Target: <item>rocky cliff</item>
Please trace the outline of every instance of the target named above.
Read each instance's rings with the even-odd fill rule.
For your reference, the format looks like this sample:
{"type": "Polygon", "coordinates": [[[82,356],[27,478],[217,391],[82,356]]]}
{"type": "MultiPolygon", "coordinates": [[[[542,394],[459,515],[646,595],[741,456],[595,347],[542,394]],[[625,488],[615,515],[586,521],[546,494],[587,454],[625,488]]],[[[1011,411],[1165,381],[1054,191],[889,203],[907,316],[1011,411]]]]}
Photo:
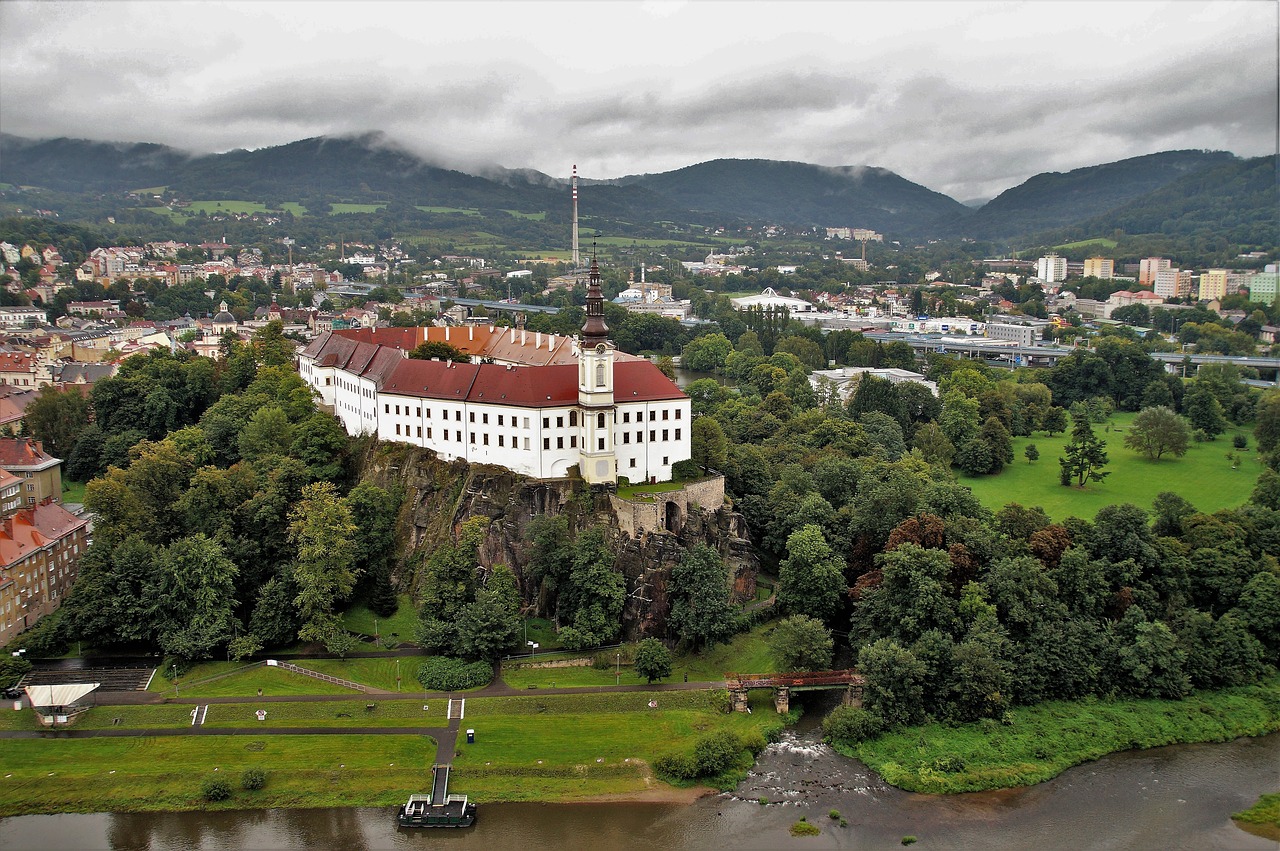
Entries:
{"type": "Polygon", "coordinates": [[[454,538],[463,522],[479,515],[489,519],[488,533],[479,550],[478,561],[486,567],[505,563],[517,574],[525,604],[532,604],[538,590],[524,580],[528,562],[525,527],[536,516],[565,514],[573,534],[597,524],[607,528],[617,556],[615,566],[627,579],[627,603],[622,617],[627,640],[663,634],[669,609],[668,588],[670,573],[687,548],[702,542],[721,553],[730,569],[735,597],[745,602],[753,598],[759,564],[742,516],[724,505],[706,507],[690,503],[671,529],[637,530],[632,522],[620,523],[611,489],[592,488],[580,479],[548,480],[527,479],[503,468],[443,461],[431,451],[394,443],[373,444],[365,454],[361,478],[385,488],[400,484],[407,492],[398,523],[403,555],[399,577],[401,587],[414,589],[413,556],[454,538]]]}

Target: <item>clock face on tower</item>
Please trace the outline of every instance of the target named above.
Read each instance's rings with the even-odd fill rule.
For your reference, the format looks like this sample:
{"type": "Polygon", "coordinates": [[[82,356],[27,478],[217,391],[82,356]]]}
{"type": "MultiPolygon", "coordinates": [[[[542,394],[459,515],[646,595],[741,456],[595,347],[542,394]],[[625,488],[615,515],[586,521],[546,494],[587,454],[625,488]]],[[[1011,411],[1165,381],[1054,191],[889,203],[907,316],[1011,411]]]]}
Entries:
{"type": "Polygon", "coordinates": [[[596,347],[596,353],[602,355],[606,353],[606,347],[604,343],[599,343],[596,347]]]}

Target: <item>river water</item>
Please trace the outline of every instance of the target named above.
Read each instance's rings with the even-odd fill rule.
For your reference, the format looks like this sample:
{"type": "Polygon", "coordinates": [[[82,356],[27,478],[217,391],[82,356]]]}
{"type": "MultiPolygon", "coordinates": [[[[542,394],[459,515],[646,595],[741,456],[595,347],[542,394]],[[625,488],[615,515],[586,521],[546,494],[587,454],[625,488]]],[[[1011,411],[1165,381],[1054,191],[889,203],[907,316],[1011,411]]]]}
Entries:
{"type": "Polygon", "coordinates": [[[410,831],[396,828],[392,808],[247,811],[207,813],[79,814],[0,818],[0,849],[11,851],[78,849],[165,851],[252,849],[354,850],[447,848],[492,851],[671,849],[900,849],[903,836],[918,836],[921,851],[940,849],[1063,851],[1276,850],[1280,844],[1245,832],[1230,822],[1230,814],[1250,806],[1261,793],[1280,790],[1280,734],[1222,744],[1183,745],[1108,756],[1032,788],[942,797],[906,793],[885,785],[860,762],[837,755],[820,743],[815,713],[762,754],[750,776],[732,793],[705,798],[690,806],[628,803],[561,805],[519,804],[481,805],[476,827],[457,831],[410,831]],[[788,827],[802,816],[822,829],[819,837],[791,837],[788,827]],[[834,808],[849,822],[847,828],[828,818],[834,808]]]}

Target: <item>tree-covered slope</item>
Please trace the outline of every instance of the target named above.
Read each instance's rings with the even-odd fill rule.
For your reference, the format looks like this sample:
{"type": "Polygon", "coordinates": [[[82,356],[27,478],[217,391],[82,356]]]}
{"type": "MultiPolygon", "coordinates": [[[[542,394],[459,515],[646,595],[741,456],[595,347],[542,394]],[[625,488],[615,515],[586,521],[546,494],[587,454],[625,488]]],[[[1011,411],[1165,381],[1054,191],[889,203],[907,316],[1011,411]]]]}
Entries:
{"type": "Polygon", "coordinates": [[[48,140],[31,140],[0,133],[0,182],[36,186],[68,192],[97,191],[120,191],[164,185],[191,159],[191,155],[162,145],[146,143],[115,143],[63,138],[48,140]]]}
{"type": "Polygon", "coordinates": [[[1234,162],[1236,157],[1227,152],[1189,151],[1169,151],[1071,171],[1042,173],[1004,192],[965,219],[956,221],[949,229],[952,233],[981,239],[1008,238],[1072,225],[1096,218],[1140,199],[1185,177],[1234,162]]]}
{"type": "Polygon", "coordinates": [[[941,223],[970,214],[961,203],[882,168],[867,167],[827,167],[794,162],[763,160],[719,159],[665,173],[630,176],[618,181],[625,185],[639,185],[664,196],[680,207],[778,223],[838,227],[866,227],[890,233],[916,235],[934,232],[941,223]]]}

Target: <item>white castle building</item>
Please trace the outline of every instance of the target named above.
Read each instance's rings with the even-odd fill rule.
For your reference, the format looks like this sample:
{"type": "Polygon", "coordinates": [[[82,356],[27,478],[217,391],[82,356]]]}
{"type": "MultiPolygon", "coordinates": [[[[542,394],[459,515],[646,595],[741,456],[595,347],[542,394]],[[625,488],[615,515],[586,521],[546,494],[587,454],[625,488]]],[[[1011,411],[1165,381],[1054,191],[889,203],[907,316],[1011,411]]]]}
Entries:
{"type": "Polygon", "coordinates": [[[689,398],[649,360],[618,352],[608,340],[597,263],[592,262],[586,320],[579,339],[494,327],[357,329],[324,333],[299,354],[299,372],[352,435],[374,434],[381,440],[405,442],[435,451],[443,459],[497,465],[534,478],[564,478],[575,465],[588,483],[615,483],[621,475],[633,482],[671,480],[673,464],[691,457],[691,410],[689,398]],[[427,341],[445,342],[472,357],[469,363],[408,358],[410,350],[427,341]]]}

